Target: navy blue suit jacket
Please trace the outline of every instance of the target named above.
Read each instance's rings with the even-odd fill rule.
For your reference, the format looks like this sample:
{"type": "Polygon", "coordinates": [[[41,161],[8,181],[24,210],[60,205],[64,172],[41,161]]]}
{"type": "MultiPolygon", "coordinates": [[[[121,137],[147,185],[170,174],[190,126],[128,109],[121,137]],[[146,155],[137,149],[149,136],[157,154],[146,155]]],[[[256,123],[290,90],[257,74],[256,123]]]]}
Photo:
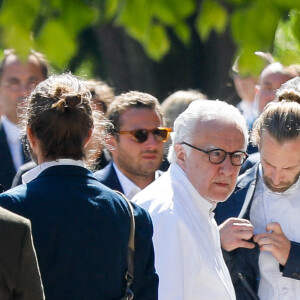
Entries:
{"type": "MultiPolygon", "coordinates": [[[[3,190],[7,190],[7,189],[11,188],[14,177],[15,176],[17,171],[15,168],[9,146],[7,140],[6,134],[3,127],[2,123],[0,121],[0,186],[1,184],[0,189],[3,188],[3,190]]],[[[23,162],[29,162],[29,158],[25,155],[23,148],[23,162]]]]}
{"type": "Polygon", "coordinates": [[[0,121],[0,183],[2,186],[4,190],[6,190],[10,188],[14,177],[16,173],[16,172],[11,154],[9,147],[4,129],[2,124],[0,121]]]}
{"type": "MultiPolygon", "coordinates": [[[[121,185],[113,165],[112,161],[110,161],[107,166],[100,170],[95,172],[94,175],[98,181],[99,181],[106,186],[114,190],[115,190],[119,191],[123,193],[124,192],[121,185]]],[[[161,176],[163,173],[163,171],[159,170],[155,171],[158,172],[158,176],[161,176]]]]}
{"type": "Polygon", "coordinates": [[[115,190],[119,191],[123,193],[124,192],[121,185],[117,175],[113,166],[113,165],[112,161],[110,161],[107,166],[100,170],[95,172],[94,175],[98,181],[99,181],[106,186],[114,190],[115,190]]]}
{"type": "MultiPolygon", "coordinates": [[[[110,189],[98,182],[90,171],[84,168],[76,166],[54,166],[45,170],[35,179],[29,183],[18,186],[0,195],[0,205],[31,220],[33,238],[35,245],[45,290],[46,299],[51,300],[77,300],[119,299],[124,296],[126,283],[124,278],[127,268],[127,251],[130,227],[130,217],[126,201],[110,189]]],[[[135,243],[136,247],[135,260],[135,278],[132,288],[135,294],[135,299],[157,299],[158,278],[154,266],[154,257],[152,241],[152,224],[149,214],[138,206],[133,204],[135,213],[136,227],[135,243]]]]}
{"type": "MultiPolygon", "coordinates": [[[[259,249],[257,245],[253,250],[240,248],[230,252],[223,251],[224,257],[231,274],[232,280],[236,290],[237,299],[252,299],[249,293],[249,289],[246,288],[247,283],[251,286],[254,292],[257,293],[259,281],[259,269],[258,265],[259,249]]],[[[220,224],[228,218],[231,217],[238,217],[250,220],[250,211],[257,182],[259,162],[257,164],[250,169],[246,171],[243,175],[239,176],[235,190],[231,196],[224,202],[218,204],[215,210],[215,218],[218,224],[220,224]]],[[[278,268],[280,268],[284,277],[287,277],[300,280],[300,243],[294,242],[292,240],[290,254],[286,266],[283,267],[278,264],[278,268]]]]}

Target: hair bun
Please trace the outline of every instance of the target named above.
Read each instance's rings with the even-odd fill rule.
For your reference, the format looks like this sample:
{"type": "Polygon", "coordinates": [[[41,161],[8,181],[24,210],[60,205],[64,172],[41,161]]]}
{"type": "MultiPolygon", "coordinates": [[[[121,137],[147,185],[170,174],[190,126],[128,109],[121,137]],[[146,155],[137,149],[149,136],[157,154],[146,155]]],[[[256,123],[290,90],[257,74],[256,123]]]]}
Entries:
{"type": "Polygon", "coordinates": [[[81,104],[81,95],[69,95],[65,96],[66,107],[73,108],[74,108],[78,105],[81,104]]]}
{"type": "Polygon", "coordinates": [[[52,104],[51,108],[55,108],[59,111],[64,112],[65,110],[66,105],[66,101],[64,98],[59,100],[58,101],[53,104],[52,104]]]}
{"type": "Polygon", "coordinates": [[[63,97],[65,98],[59,99],[56,103],[52,104],[51,108],[55,108],[60,111],[63,112],[64,112],[66,108],[68,108],[72,109],[81,104],[81,95],[67,95],[63,97]]]}

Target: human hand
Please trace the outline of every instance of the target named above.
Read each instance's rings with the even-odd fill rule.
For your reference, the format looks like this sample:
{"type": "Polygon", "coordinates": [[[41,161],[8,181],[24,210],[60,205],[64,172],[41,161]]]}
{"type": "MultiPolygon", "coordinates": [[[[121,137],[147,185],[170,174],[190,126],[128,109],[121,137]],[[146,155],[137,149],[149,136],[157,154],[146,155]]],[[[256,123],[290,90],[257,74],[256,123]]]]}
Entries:
{"type": "Polygon", "coordinates": [[[291,245],[291,241],[285,236],[279,223],[275,222],[266,224],[266,230],[267,232],[255,235],[253,240],[258,243],[261,251],[269,251],[282,266],[285,266],[290,252],[291,245]]]}
{"type": "Polygon", "coordinates": [[[249,221],[245,219],[235,218],[229,218],[220,225],[219,224],[219,229],[221,241],[222,248],[227,251],[231,251],[235,249],[240,247],[244,248],[253,249],[255,246],[255,244],[251,242],[247,242],[253,235],[253,226],[249,221]]]}

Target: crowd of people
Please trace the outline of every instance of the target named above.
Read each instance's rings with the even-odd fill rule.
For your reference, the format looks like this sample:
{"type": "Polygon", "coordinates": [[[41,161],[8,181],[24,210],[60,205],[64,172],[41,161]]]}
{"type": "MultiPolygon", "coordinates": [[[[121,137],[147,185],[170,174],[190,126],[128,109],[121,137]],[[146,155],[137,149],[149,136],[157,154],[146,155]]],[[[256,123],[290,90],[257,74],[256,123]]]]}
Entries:
{"type": "Polygon", "coordinates": [[[139,299],[144,300],[243,299],[298,299],[300,294],[300,225],[298,214],[300,187],[300,70],[298,65],[284,66],[267,54],[258,53],[266,61],[259,77],[240,73],[237,59],[230,73],[241,101],[236,107],[221,100],[209,100],[207,96],[195,90],[176,91],[161,103],[151,94],[138,91],[130,91],[115,95],[114,89],[101,80],[83,80],[69,73],[48,76],[48,64],[42,54],[31,51],[26,59],[20,58],[14,50],[6,50],[0,66],[0,185],[0,234],[2,241],[0,248],[0,299],[43,300],[90,300],[139,299]]]}

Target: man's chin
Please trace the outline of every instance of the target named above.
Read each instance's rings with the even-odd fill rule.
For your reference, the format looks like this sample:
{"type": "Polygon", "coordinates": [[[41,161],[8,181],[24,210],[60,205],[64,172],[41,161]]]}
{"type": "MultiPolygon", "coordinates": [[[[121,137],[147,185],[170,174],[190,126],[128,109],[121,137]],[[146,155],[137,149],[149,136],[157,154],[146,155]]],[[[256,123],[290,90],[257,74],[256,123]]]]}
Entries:
{"type": "Polygon", "coordinates": [[[270,190],[273,192],[280,193],[282,193],[288,190],[291,186],[291,185],[280,187],[276,187],[270,184],[271,183],[266,183],[266,185],[269,189],[270,190]]]}

